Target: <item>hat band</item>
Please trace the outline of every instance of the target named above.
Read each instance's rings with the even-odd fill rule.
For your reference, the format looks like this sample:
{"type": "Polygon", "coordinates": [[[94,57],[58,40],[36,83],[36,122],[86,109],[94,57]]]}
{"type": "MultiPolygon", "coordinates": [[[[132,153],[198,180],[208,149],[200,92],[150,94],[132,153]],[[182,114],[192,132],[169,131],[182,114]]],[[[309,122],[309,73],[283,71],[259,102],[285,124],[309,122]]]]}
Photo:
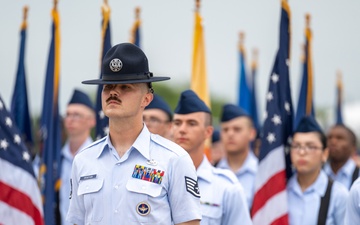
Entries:
{"type": "Polygon", "coordinates": [[[149,72],[142,75],[132,74],[134,75],[118,75],[120,76],[109,75],[103,74],[102,79],[104,81],[122,81],[133,80],[137,80],[150,79],[153,75],[153,74],[149,72]]]}

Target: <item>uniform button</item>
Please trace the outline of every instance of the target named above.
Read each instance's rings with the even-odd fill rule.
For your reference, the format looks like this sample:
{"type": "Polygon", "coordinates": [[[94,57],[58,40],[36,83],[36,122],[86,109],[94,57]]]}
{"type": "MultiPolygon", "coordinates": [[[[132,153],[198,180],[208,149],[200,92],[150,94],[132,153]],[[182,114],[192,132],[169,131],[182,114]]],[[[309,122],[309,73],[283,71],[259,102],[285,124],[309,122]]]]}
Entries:
{"type": "Polygon", "coordinates": [[[115,189],[119,189],[119,186],[117,185],[114,186],[115,189]]]}
{"type": "Polygon", "coordinates": [[[118,210],[117,209],[113,212],[118,213],[118,210]]]}

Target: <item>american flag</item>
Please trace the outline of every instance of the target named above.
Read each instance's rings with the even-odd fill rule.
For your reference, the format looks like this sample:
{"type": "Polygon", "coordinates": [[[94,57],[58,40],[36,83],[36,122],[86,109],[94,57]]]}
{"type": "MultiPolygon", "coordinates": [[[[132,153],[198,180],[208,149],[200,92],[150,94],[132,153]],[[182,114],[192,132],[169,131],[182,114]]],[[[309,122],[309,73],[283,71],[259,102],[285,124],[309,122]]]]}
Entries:
{"type": "Polygon", "coordinates": [[[270,77],[269,90],[266,96],[267,103],[266,110],[266,117],[263,128],[262,144],[259,159],[259,168],[255,183],[255,194],[251,213],[254,224],[264,225],[271,224],[288,224],[288,214],[286,184],[287,174],[290,163],[286,148],[289,137],[292,131],[293,119],[293,112],[290,88],[289,75],[289,71],[288,67],[290,54],[290,11],[288,3],[284,0],[282,0],[282,4],[280,30],[280,42],[273,69],[270,77]]]}
{"type": "Polygon", "coordinates": [[[0,96],[0,180],[0,224],[5,224],[9,225],[16,224],[31,224],[40,225],[44,224],[42,204],[40,190],[32,168],[30,155],[23,142],[21,139],[19,130],[15,127],[15,123],[6,108],[0,96]]]}

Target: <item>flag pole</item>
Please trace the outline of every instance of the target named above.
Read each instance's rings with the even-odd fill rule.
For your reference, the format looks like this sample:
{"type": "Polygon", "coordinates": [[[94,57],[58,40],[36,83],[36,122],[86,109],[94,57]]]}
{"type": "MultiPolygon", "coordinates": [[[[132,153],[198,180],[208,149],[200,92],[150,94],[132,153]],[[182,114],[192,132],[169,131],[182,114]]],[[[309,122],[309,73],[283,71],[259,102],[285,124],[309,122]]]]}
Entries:
{"type": "Polygon", "coordinates": [[[195,11],[198,12],[200,11],[200,0],[196,0],[195,5],[195,11]]]}
{"type": "Polygon", "coordinates": [[[24,6],[23,9],[23,22],[21,26],[22,29],[25,29],[27,26],[27,17],[29,8],[28,6],[24,6]]]}
{"type": "Polygon", "coordinates": [[[311,61],[312,63],[311,50],[311,36],[310,23],[311,17],[309,13],[308,12],[305,16],[306,24],[306,28],[305,33],[307,41],[307,48],[305,51],[307,50],[307,58],[306,56],[307,61],[308,83],[307,93],[306,106],[306,115],[311,115],[312,109],[313,111],[312,107],[313,85],[313,81],[312,66],[311,61]]]}
{"type": "Polygon", "coordinates": [[[245,54],[244,50],[244,46],[245,32],[241,31],[239,33],[239,42],[238,46],[240,51],[244,54],[245,54]]]}
{"type": "Polygon", "coordinates": [[[258,54],[259,50],[257,48],[253,48],[252,51],[252,59],[251,68],[253,69],[257,68],[258,60],[258,54]]]}
{"type": "Polygon", "coordinates": [[[139,31],[141,22],[140,19],[141,8],[139,6],[135,8],[135,21],[130,31],[130,43],[132,43],[140,47],[140,35],[139,31]]]}

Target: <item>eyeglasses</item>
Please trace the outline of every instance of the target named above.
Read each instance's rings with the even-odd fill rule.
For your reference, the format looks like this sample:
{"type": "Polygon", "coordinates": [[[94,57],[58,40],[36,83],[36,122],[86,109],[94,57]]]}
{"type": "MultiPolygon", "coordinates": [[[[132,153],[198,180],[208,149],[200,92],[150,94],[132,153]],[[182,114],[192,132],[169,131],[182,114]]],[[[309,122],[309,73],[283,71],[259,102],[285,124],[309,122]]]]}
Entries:
{"type": "Polygon", "coordinates": [[[319,149],[323,149],[322,147],[311,145],[307,145],[303,146],[299,145],[291,145],[290,147],[292,151],[296,152],[300,152],[302,149],[306,152],[313,152],[319,149]]]}
{"type": "Polygon", "coordinates": [[[148,124],[154,125],[158,125],[169,122],[168,120],[162,120],[158,118],[154,117],[148,117],[150,118],[144,117],[143,116],[143,121],[148,124]]]}
{"type": "Polygon", "coordinates": [[[65,115],[65,119],[80,120],[84,118],[85,118],[85,116],[79,113],[68,113],[65,115]]]}

